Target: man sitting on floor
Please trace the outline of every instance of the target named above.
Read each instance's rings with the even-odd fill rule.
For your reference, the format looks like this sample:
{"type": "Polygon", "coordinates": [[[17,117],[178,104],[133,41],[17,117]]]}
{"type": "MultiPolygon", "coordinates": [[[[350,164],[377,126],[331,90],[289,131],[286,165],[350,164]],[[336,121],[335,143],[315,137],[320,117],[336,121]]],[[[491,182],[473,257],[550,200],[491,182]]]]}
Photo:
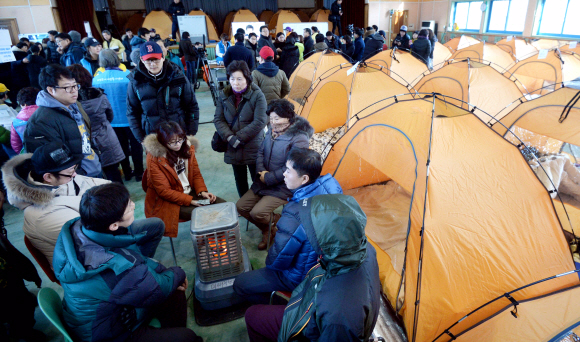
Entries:
{"type": "Polygon", "coordinates": [[[121,184],[111,183],[90,189],[82,197],[80,207],[80,219],[69,220],[62,229],[56,245],[53,264],[56,276],[64,289],[63,310],[64,320],[75,337],[81,341],[173,341],[194,342],[202,340],[191,330],[186,328],[187,310],[185,291],[188,286],[185,272],[179,267],[166,268],[152,259],[162,236],[148,237],[148,230],[163,227],[163,222],[155,217],[134,222],[135,204],[131,201],[128,190],[121,184]],[[148,322],[154,317],[160,321],[161,328],[148,327],[148,322]]]}
{"type": "Polygon", "coordinates": [[[245,318],[250,342],[267,341],[368,341],[378,318],[380,303],[380,287],[379,272],[375,249],[367,240],[365,234],[366,216],[354,198],[349,196],[335,194],[317,196],[301,201],[296,214],[312,248],[319,257],[319,263],[309,271],[307,276],[295,289],[287,306],[283,305],[254,305],[245,312],[245,318]]]}
{"type": "Polygon", "coordinates": [[[319,177],[322,167],[321,156],[315,151],[304,148],[294,148],[288,153],[284,175],[285,184],[293,193],[291,200],[284,208],[280,219],[277,223],[278,232],[275,238],[274,243],[267,256],[265,268],[241,274],[236,279],[234,283],[234,290],[241,296],[254,303],[268,304],[271,291],[292,291],[304,278],[309,270],[316,264],[318,256],[308,241],[304,228],[297,213],[304,199],[323,194],[341,194],[342,190],[338,182],[329,174],[319,177]]]}
{"type": "Polygon", "coordinates": [[[23,231],[34,247],[46,256],[51,265],[55,245],[62,226],[69,220],[79,216],[79,204],[82,196],[89,188],[110,182],[106,180],[77,175],[76,171],[84,156],[80,154],[73,154],[64,143],[55,141],[39,147],[33,154],[29,153],[16,156],[4,164],[2,171],[8,199],[11,204],[24,211],[24,218],[23,231]]]}

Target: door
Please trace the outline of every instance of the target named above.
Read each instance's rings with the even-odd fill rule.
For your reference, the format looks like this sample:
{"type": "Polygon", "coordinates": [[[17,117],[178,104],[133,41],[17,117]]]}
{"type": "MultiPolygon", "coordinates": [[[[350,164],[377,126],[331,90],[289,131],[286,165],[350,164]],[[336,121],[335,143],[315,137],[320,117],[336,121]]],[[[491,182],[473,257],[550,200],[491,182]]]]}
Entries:
{"type": "Polygon", "coordinates": [[[400,10],[392,10],[390,17],[390,41],[389,45],[392,45],[392,42],[395,38],[399,32],[402,25],[408,26],[408,10],[398,11],[400,10]]]}
{"type": "Polygon", "coordinates": [[[16,19],[14,18],[10,18],[6,19],[0,19],[0,29],[6,29],[9,31],[13,46],[14,45],[16,45],[19,41],[18,34],[19,36],[19,31],[16,19]]]}

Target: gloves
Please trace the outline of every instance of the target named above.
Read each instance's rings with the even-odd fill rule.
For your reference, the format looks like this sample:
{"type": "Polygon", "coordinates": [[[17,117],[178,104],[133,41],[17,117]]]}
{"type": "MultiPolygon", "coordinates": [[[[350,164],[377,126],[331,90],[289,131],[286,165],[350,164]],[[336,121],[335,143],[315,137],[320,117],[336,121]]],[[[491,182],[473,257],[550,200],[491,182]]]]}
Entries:
{"type": "Polygon", "coordinates": [[[234,148],[237,148],[240,144],[241,146],[241,141],[234,135],[232,135],[227,138],[228,143],[234,148]]]}

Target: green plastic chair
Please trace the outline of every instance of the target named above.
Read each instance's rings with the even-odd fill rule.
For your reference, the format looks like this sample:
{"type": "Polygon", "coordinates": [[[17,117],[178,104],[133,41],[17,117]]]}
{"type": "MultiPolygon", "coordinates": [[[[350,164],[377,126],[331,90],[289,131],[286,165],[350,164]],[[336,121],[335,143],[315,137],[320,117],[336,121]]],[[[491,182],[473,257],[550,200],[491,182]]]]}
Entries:
{"type": "Polygon", "coordinates": [[[66,342],[73,342],[73,341],[66,329],[62,317],[62,304],[60,296],[53,289],[49,288],[43,288],[39,291],[37,297],[39,306],[41,310],[49,320],[59,331],[64,337],[66,342]]]}

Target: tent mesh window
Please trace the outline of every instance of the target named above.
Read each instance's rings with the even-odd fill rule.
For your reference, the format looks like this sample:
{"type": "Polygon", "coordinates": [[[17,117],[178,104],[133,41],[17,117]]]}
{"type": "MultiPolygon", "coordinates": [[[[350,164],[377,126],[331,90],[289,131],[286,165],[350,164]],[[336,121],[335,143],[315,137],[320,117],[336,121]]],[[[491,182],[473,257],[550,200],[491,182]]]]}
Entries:
{"type": "Polygon", "coordinates": [[[206,282],[210,282],[238,275],[244,271],[242,249],[238,220],[237,219],[237,214],[232,214],[232,206],[234,211],[236,206],[232,203],[225,203],[204,207],[196,208],[191,222],[191,233],[194,246],[197,263],[197,270],[200,280],[206,282]]]}

